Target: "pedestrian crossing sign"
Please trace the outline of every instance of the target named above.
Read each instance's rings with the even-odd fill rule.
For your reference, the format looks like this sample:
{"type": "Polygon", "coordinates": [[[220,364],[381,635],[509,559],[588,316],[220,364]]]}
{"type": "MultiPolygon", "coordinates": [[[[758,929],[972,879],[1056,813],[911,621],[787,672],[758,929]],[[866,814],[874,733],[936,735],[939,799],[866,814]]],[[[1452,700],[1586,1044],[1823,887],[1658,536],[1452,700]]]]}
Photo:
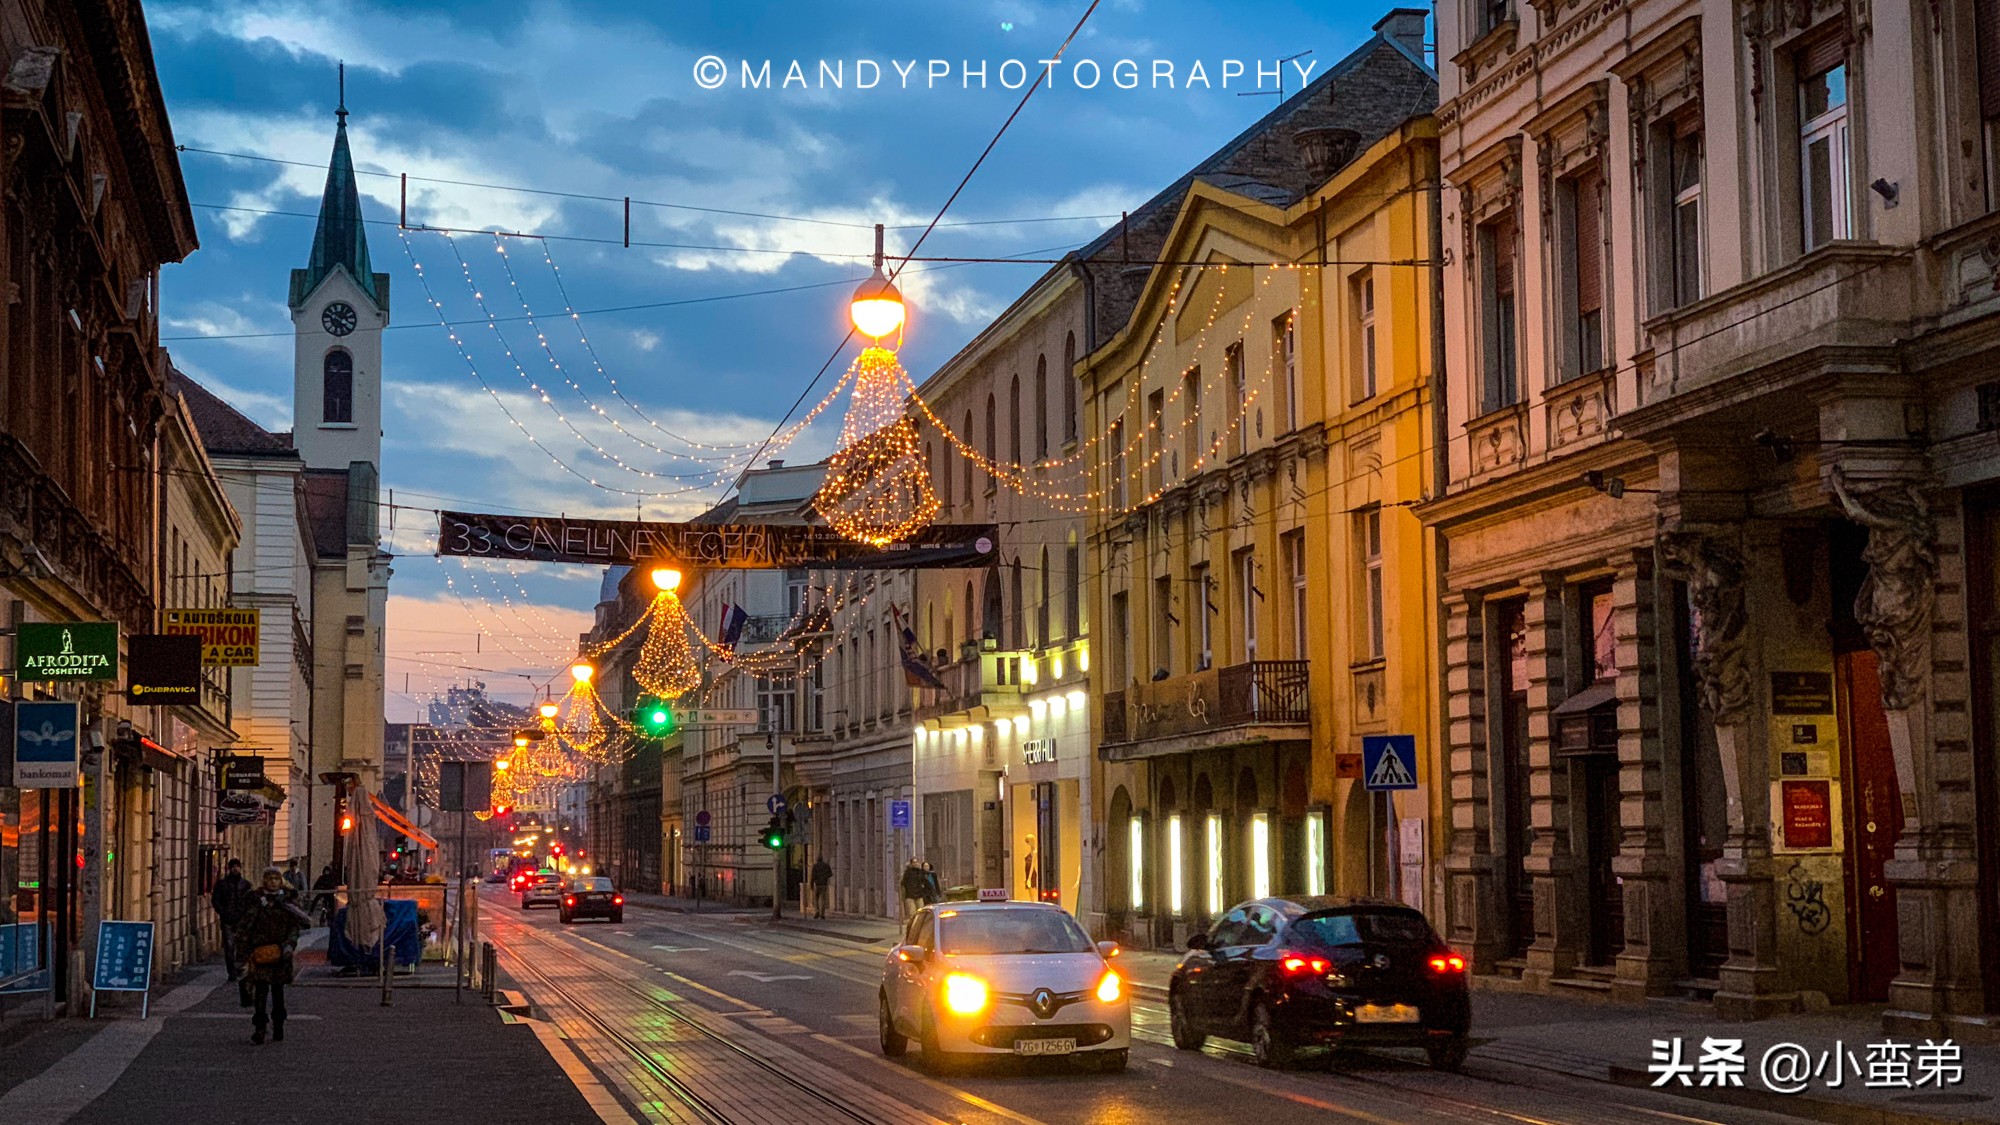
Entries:
{"type": "Polygon", "coordinates": [[[1415,735],[1400,735],[1363,736],[1363,777],[1366,789],[1372,792],[1410,790],[1418,786],[1415,735]]]}

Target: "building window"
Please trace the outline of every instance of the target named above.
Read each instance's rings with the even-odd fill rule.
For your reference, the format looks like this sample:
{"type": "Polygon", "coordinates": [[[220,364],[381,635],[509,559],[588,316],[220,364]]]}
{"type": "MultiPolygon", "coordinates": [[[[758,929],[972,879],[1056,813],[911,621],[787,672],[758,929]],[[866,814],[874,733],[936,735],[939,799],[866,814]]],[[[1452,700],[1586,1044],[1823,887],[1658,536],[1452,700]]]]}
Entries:
{"type": "Polygon", "coordinates": [[[1047,459],[1049,451],[1049,410],[1047,364],[1045,356],[1039,354],[1037,358],[1034,391],[1036,428],[1035,455],[1038,461],[1047,459]]]}
{"type": "Polygon", "coordinates": [[[1483,339],[1482,370],[1482,414],[1514,405],[1519,399],[1516,332],[1515,223],[1509,212],[1479,226],[1476,240],[1480,263],[1481,318],[1483,339]]]}
{"type": "Polygon", "coordinates": [[[1613,589],[1608,585],[1599,584],[1583,588],[1580,599],[1585,610],[1584,619],[1585,634],[1582,640],[1587,658],[1585,662],[1585,684],[1615,681],[1617,676],[1616,641],[1613,589]]]}
{"type": "Polygon", "coordinates": [[[983,451],[986,464],[986,490],[990,495],[997,487],[997,478],[994,471],[997,464],[997,403],[994,395],[988,394],[986,404],[984,440],[983,451]]]}
{"type": "Polygon", "coordinates": [[[1478,17],[1478,29],[1480,36],[1489,33],[1501,25],[1513,19],[1512,0],[1474,0],[1478,17]]]}
{"type": "Polygon", "coordinates": [[[1364,567],[1362,599],[1364,604],[1367,647],[1364,654],[1367,659],[1378,660],[1383,658],[1385,651],[1385,639],[1381,510],[1377,508],[1358,514],[1359,538],[1364,567]]]}
{"type": "Polygon", "coordinates": [[[1852,237],[1848,105],[1844,59],[1828,64],[1808,56],[1800,69],[1819,63],[1799,84],[1799,95],[1801,200],[1805,249],[1811,250],[1834,240],[1852,237]]]}
{"type": "Polygon", "coordinates": [[[757,730],[771,732],[788,732],[793,730],[796,701],[796,682],[794,673],[787,672],[757,677],[756,705],[759,716],[757,730]]]}
{"type": "Polygon", "coordinates": [[[1307,586],[1304,531],[1297,530],[1284,534],[1283,547],[1289,579],[1292,646],[1291,658],[1299,660],[1308,659],[1309,644],[1306,590],[1307,586]]]}
{"type": "Polygon", "coordinates": [[[1129,867],[1129,884],[1128,893],[1129,909],[1135,914],[1143,910],[1145,903],[1145,869],[1144,864],[1145,842],[1144,819],[1137,815],[1128,817],[1128,831],[1127,851],[1129,867]]]}
{"type": "Polygon", "coordinates": [[[1290,432],[1298,429],[1301,409],[1296,350],[1295,318],[1291,312],[1272,321],[1273,352],[1279,371],[1283,401],[1280,406],[1284,432],[1290,432]]]}
{"type": "Polygon", "coordinates": [[[326,353],[323,365],[323,401],[322,424],[351,424],[353,420],[353,370],[352,357],[346,350],[335,348],[326,353]]]}
{"type": "Polygon", "coordinates": [[[1052,587],[1050,569],[1050,553],[1045,545],[1041,551],[1038,578],[1038,592],[1036,616],[1036,643],[1044,646],[1052,643],[1051,626],[1051,605],[1052,587]]]}
{"type": "Polygon", "coordinates": [[[1018,555],[1009,566],[1009,595],[1010,607],[1008,648],[1017,651],[1028,647],[1024,636],[1026,619],[1023,597],[1022,566],[1018,555]]]}
{"type": "Polygon", "coordinates": [[[1184,895],[1186,862],[1184,854],[1183,816],[1178,813],[1169,814],[1167,830],[1169,909],[1171,916],[1178,918],[1185,915],[1184,895]]]}
{"type": "Polygon", "coordinates": [[[953,474],[950,470],[949,459],[952,451],[951,442],[947,440],[943,443],[946,459],[945,470],[941,475],[941,502],[947,519],[955,501],[953,482],[953,474]]]}
{"type": "Polygon", "coordinates": [[[1262,595],[1256,584],[1256,561],[1253,549],[1245,549],[1236,553],[1234,562],[1243,644],[1242,655],[1245,662],[1257,660],[1258,647],[1258,621],[1257,604],[1262,595]]]}
{"type": "Polygon", "coordinates": [[[1172,673],[1174,665],[1172,658],[1172,630],[1177,621],[1172,609],[1173,593],[1173,578],[1163,576],[1155,579],[1153,595],[1154,605],[1153,646],[1154,678],[1164,678],[1172,673]]]}
{"type": "Polygon", "coordinates": [[[1191,478],[1196,472],[1204,454],[1202,439],[1201,399],[1202,381],[1201,369],[1197,366],[1184,374],[1182,391],[1184,425],[1182,458],[1183,464],[1175,474],[1176,478],[1183,472],[1191,478]]]}
{"type": "Polygon", "coordinates": [[[1226,906],[1224,894],[1224,849],[1222,819],[1219,813],[1208,813],[1204,818],[1204,847],[1203,852],[1205,879],[1204,907],[1209,916],[1221,916],[1226,906]]]}
{"type": "MultiPolygon", "coordinates": [[[[971,457],[962,455],[962,476],[964,500],[969,506],[974,500],[974,463],[971,457]]],[[[974,430],[973,413],[968,409],[964,418],[962,445],[963,449],[970,450],[973,446],[974,430]]]]}
{"type": "Polygon", "coordinates": [[[1375,317],[1375,294],[1372,271],[1362,271],[1352,282],[1351,306],[1354,310],[1354,335],[1356,350],[1356,374],[1355,401],[1366,401],[1378,393],[1377,361],[1377,341],[1375,317]]]}
{"type": "Polygon", "coordinates": [[[1198,638],[1199,642],[1197,670],[1204,670],[1213,666],[1213,617],[1215,613],[1212,597],[1212,578],[1206,564],[1192,568],[1192,587],[1196,603],[1192,610],[1198,621],[1198,638]]]}
{"type": "Polygon", "coordinates": [[[1014,466],[1019,466],[1023,459],[1021,386],[1018,374],[1011,378],[1009,397],[1009,463],[1014,466]]]}
{"type": "Polygon", "coordinates": [[[1078,436],[1079,416],[1077,393],[1077,377],[1074,370],[1076,354],[1075,334],[1071,332],[1066,335],[1061,376],[1064,388],[1064,409],[1063,413],[1064,437],[1067,442],[1074,442],[1078,436]]]}
{"type": "Polygon", "coordinates": [[[1603,366],[1603,262],[1600,199],[1603,177],[1595,167],[1583,173],[1557,182],[1556,197],[1560,261],[1563,272],[1562,303],[1561,374],[1566,379],[1595,372],[1603,366]]]}
{"type": "Polygon", "coordinates": [[[1165,440],[1163,429],[1164,391],[1154,391],[1148,398],[1146,488],[1148,500],[1155,496],[1162,490],[1165,458],[1163,444],[1165,440]]]}
{"type": "Polygon", "coordinates": [[[1110,480],[1107,485],[1114,510],[1124,510],[1127,506],[1127,478],[1123,423],[1121,419],[1112,423],[1108,432],[1108,442],[1111,454],[1110,480]]]}
{"type": "Polygon", "coordinates": [[[1130,647],[1131,637],[1129,595],[1124,591],[1111,595],[1111,613],[1113,633],[1110,655],[1115,662],[1111,670],[1110,682],[1113,690],[1123,690],[1124,685],[1132,679],[1132,665],[1130,647]]]}
{"type": "Polygon", "coordinates": [[[1073,535],[1065,548],[1064,603],[1065,638],[1078,639],[1083,633],[1081,617],[1081,599],[1080,548],[1073,535]]]}
{"type": "Polygon", "coordinates": [[[1231,400],[1231,414],[1227,424],[1231,427],[1231,457],[1242,456],[1247,450],[1249,433],[1247,377],[1245,367],[1243,346],[1240,341],[1226,348],[1225,357],[1231,400]]]}
{"type": "Polygon", "coordinates": [[[1691,116],[1668,132],[1668,163],[1672,192],[1670,221],[1666,224],[1669,235],[1668,266],[1670,272],[1668,292],[1673,305],[1677,307],[1699,301],[1704,291],[1702,240],[1702,138],[1697,117],[1691,116]]]}

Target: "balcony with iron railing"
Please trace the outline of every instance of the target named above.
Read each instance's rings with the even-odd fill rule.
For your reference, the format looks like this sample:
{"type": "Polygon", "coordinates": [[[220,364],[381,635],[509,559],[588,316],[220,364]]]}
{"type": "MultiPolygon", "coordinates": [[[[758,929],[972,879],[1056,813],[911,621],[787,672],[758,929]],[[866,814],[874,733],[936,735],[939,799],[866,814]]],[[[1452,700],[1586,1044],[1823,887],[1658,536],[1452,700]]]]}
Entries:
{"type": "Polygon", "coordinates": [[[1102,694],[1100,755],[1106,760],[1125,760],[1247,743],[1304,740],[1310,733],[1309,664],[1305,661],[1254,661],[1221,668],[1211,668],[1102,694]]]}

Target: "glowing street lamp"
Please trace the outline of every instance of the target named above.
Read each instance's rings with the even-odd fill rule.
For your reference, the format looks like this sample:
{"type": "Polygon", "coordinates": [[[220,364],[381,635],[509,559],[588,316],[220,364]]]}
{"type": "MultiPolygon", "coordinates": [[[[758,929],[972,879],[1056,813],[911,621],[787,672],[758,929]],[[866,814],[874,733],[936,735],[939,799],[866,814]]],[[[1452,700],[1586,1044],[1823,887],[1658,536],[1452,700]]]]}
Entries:
{"type": "Polygon", "coordinates": [[[571,666],[569,670],[574,681],[579,684],[585,684],[589,682],[594,674],[594,668],[588,663],[580,661],[571,666]]]}
{"type": "Polygon", "coordinates": [[[877,224],[873,274],[857,288],[850,306],[850,317],[855,329],[865,336],[878,341],[897,332],[906,322],[906,305],[900,292],[883,272],[883,225],[877,224]]]}
{"type": "Polygon", "coordinates": [[[541,717],[546,720],[554,720],[559,712],[560,705],[553,700],[546,700],[539,705],[538,711],[541,717]]]}
{"type": "Polygon", "coordinates": [[[662,593],[674,593],[683,579],[680,570],[668,567],[661,567],[651,570],[651,580],[662,593]]]}

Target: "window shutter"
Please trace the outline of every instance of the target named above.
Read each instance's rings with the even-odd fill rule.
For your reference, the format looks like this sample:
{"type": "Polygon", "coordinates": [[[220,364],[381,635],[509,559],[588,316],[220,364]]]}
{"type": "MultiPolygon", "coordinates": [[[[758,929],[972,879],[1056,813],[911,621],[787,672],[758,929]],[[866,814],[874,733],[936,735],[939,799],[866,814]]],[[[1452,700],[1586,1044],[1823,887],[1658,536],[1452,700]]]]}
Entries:
{"type": "Polygon", "coordinates": [[[2000,118],[2000,0],[1979,0],[1974,5],[1981,112],[1984,118],[2000,118]]]}
{"type": "Polygon", "coordinates": [[[1798,57],[1798,74],[1801,81],[1828,71],[1842,64],[1845,60],[1846,43],[1839,27],[1818,35],[1809,43],[1800,49],[1798,57]]]}
{"type": "Polygon", "coordinates": [[[1601,173],[1594,170],[1577,178],[1574,183],[1575,207],[1577,312],[1581,314],[1601,310],[1603,284],[1602,228],[1599,209],[1601,173]]]}

